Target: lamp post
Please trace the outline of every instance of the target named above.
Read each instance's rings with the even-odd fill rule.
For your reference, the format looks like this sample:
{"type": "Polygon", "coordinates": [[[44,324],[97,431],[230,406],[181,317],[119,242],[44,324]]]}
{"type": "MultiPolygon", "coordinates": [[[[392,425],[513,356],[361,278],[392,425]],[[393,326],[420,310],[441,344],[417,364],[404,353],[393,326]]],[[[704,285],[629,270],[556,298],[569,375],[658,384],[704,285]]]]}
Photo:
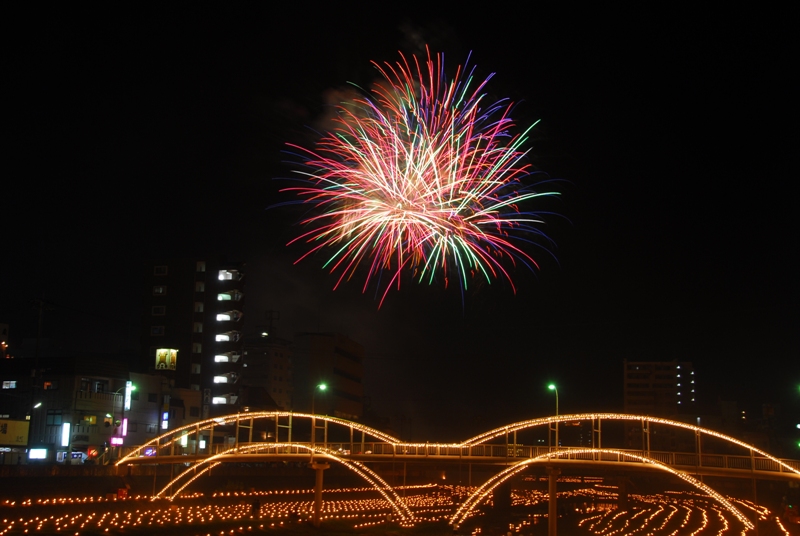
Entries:
{"type": "Polygon", "coordinates": [[[316,416],[315,405],[315,398],[317,391],[323,392],[327,389],[327,385],[324,383],[320,383],[313,389],[312,394],[312,404],[311,408],[312,418],[312,433],[311,442],[312,448],[315,444],[316,430],[315,414],[316,416]]]}
{"type": "MultiPolygon", "coordinates": [[[[548,486],[549,495],[548,512],[548,536],[557,536],[557,520],[558,516],[557,503],[557,484],[558,476],[561,472],[559,468],[551,466],[547,468],[549,485],[548,486]]],[[[549,383],[548,389],[555,392],[556,402],[556,411],[555,415],[557,419],[559,413],[558,406],[558,393],[557,386],[553,383],[549,383]]],[[[558,420],[555,421],[555,449],[559,450],[558,420]]]]}
{"type": "MultiPolygon", "coordinates": [[[[557,387],[554,383],[548,384],[548,389],[555,392],[556,402],[556,409],[555,416],[558,417],[559,413],[558,404],[559,406],[558,399],[558,392],[557,387]]],[[[555,444],[557,450],[559,446],[558,421],[556,421],[555,426],[555,444]]]]}

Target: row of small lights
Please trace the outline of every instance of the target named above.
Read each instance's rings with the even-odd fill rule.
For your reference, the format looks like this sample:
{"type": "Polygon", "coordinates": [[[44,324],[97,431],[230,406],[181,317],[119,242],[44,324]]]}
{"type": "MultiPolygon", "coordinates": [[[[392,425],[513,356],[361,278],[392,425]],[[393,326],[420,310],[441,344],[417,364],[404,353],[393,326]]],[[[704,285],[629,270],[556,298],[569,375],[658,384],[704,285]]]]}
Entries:
{"type": "MultiPolygon", "coordinates": [[[[112,528],[122,529],[156,525],[160,527],[218,521],[238,521],[252,516],[249,506],[241,504],[227,507],[213,506],[179,508],[173,504],[169,509],[151,509],[111,514],[111,512],[43,517],[14,520],[3,519],[6,528],[0,531],[1,536],[18,527],[26,532],[30,529],[41,531],[51,522],[59,532],[75,530],[78,535],[81,529],[103,528],[107,531],[112,528]]],[[[354,528],[374,526],[387,522],[388,501],[379,499],[372,500],[326,501],[324,520],[348,519],[361,521],[354,528]],[[362,510],[361,514],[347,514],[339,512],[362,510]],[[378,513],[366,513],[374,510],[385,510],[378,513]]],[[[687,504],[700,511],[703,518],[701,526],[692,533],[696,536],[709,526],[706,503],[709,497],[694,493],[679,492],[681,496],[693,497],[688,499],[653,496],[634,496],[641,502],[656,504],[683,501],[679,506],[685,513],[680,527],[673,532],[672,536],[682,535],[689,522],[691,511],[687,504]]],[[[626,510],[613,513],[613,507],[608,514],[584,519],[578,525],[592,522],[588,530],[598,535],[611,536],[628,530],[631,521],[645,514],[644,509],[625,519],[626,510]],[[612,532],[611,523],[618,518],[625,524],[612,532]],[[602,523],[606,528],[597,529],[602,523]]],[[[442,492],[436,492],[431,485],[415,487],[420,491],[433,492],[433,497],[418,495],[412,496],[410,502],[414,508],[453,505],[452,496],[470,493],[470,489],[462,487],[442,487],[442,492]]],[[[258,517],[276,519],[288,517],[293,512],[311,513],[311,502],[280,502],[274,505],[270,503],[271,511],[258,517]]],[[[564,499],[583,495],[587,497],[611,497],[610,493],[588,489],[558,493],[564,499]]],[[[72,501],[66,500],[40,501],[36,504],[47,505],[100,503],[104,499],[91,497],[72,501]]],[[[235,493],[218,493],[213,496],[234,498],[276,496],[283,494],[276,492],[235,493]]],[[[642,536],[653,536],[664,529],[678,509],[669,504],[671,511],[658,527],[642,536]]],[[[766,520],[767,509],[748,501],[736,501],[748,506],[766,520]]],[[[721,510],[712,503],[711,508],[724,526],[723,533],[728,531],[729,525],[721,510]]],[[[643,528],[652,523],[665,509],[659,504],[657,509],[646,518],[643,528]]],[[[371,492],[372,488],[337,488],[334,493],[371,492]]],[[[526,492],[532,496],[533,502],[545,500],[547,494],[540,492],[526,492]]],[[[307,494],[311,490],[294,490],[283,495],[307,494]]],[[[776,517],[777,525],[785,535],[790,534],[776,517]]],[[[272,522],[271,527],[282,526],[284,521],[272,522]]],[[[438,521],[444,516],[427,518],[431,521],[438,521]]],[[[418,521],[427,516],[419,516],[418,521]]]]}
{"type": "MultiPolygon", "coordinates": [[[[101,515],[96,512],[71,516],[38,518],[26,521],[21,517],[19,521],[26,526],[37,521],[40,530],[44,523],[52,521],[59,532],[79,523],[79,530],[95,523],[99,529],[105,524],[115,528],[135,527],[146,524],[164,526],[186,523],[239,520],[250,512],[247,506],[219,507],[191,507],[179,508],[174,504],[167,509],[156,508],[115,514],[105,513],[101,515]]],[[[325,501],[323,519],[351,519],[366,520],[379,519],[381,523],[392,510],[389,502],[382,499],[367,499],[369,500],[325,501]],[[364,513],[375,510],[387,510],[377,514],[364,513]],[[340,514],[352,511],[362,512],[357,514],[340,514]]],[[[269,518],[287,518],[294,514],[310,515],[314,506],[311,501],[299,502],[280,501],[270,504],[269,518]]],[[[451,494],[435,493],[435,498],[427,500],[424,495],[413,495],[406,500],[414,506],[430,512],[433,506],[445,504],[452,507],[451,494]]],[[[282,492],[264,492],[246,493],[240,492],[214,493],[214,498],[246,498],[306,494],[314,490],[291,490],[282,492]]],[[[83,499],[48,499],[37,501],[38,505],[88,504],[111,501],[100,497],[88,497],[83,499]]],[[[435,484],[401,486],[404,490],[428,493],[434,491],[435,484]]],[[[326,491],[326,493],[372,492],[374,488],[355,488],[340,488],[326,491]]],[[[16,522],[12,520],[6,530],[0,531],[0,536],[12,529],[16,522]]],[[[366,526],[377,524],[375,520],[355,525],[366,526]]],[[[16,506],[14,501],[6,501],[5,506],[16,506]]],[[[19,506],[31,506],[31,501],[25,501],[19,506]]],[[[202,494],[181,497],[196,498],[202,494]]],[[[439,507],[438,512],[450,511],[439,507]]],[[[436,521],[444,516],[431,518],[436,521]]]]}
{"type": "MultiPolygon", "coordinates": [[[[657,497],[649,497],[647,502],[661,501],[665,504],[657,504],[657,508],[641,523],[636,524],[639,528],[631,530],[631,522],[646,513],[647,509],[639,510],[629,517],[630,512],[626,510],[613,514],[609,512],[581,520],[579,526],[588,525],[587,530],[596,535],[609,536],[617,534],[636,534],[642,531],[642,536],[654,536],[663,532],[679,510],[683,512],[679,527],[672,531],[668,536],[681,536],[685,534],[694,510],[699,511],[702,518],[699,525],[689,536],[697,536],[708,530],[710,525],[708,510],[712,510],[719,519],[723,528],[716,534],[723,534],[729,532],[730,526],[721,509],[715,505],[709,505],[704,503],[696,504],[694,500],[687,500],[685,504],[672,505],[668,503],[669,499],[665,500],[657,497]],[[647,528],[668,509],[671,510],[663,518],[657,527],[647,528]],[[612,531],[614,521],[619,521],[623,524],[612,531]]],[[[742,536],[746,535],[746,529],[741,529],[742,536]]]]}

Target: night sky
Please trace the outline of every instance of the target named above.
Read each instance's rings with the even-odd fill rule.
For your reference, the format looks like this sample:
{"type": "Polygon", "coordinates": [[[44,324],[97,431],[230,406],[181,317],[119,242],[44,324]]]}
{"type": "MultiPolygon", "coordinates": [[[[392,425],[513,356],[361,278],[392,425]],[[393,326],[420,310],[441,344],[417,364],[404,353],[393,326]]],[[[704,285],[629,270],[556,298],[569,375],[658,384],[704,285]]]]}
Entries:
{"type": "Polygon", "coordinates": [[[275,334],[289,338],[297,330],[341,331],[366,346],[365,390],[376,413],[391,418],[415,439],[457,439],[510,421],[554,413],[554,399],[545,384],[558,383],[561,412],[622,410],[622,360],[686,360],[694,362],[702,402],[712,406],[719,397],[752,407],[778,402],[787,414],[800,414],[800,312],[798,307],[797,96],[794,32],[789,31],[790,13],[677,13],[672,10],[615,13],[471,12],[398,11],[387,16],[371,9],[211,9],[188,4],[146,11],[117,8],[22,14],[6,54],[7,169],[2,180],[4,261],[0,281],[0,322],[10,324],[12,347],[36,332],[35,298],[49,302],[43,334],[69,351],[137,352],[142,258],[222,255],[247,262],[247,322],[261,324],[266,310],[280,311],[275,334]],[[518,102],[513,116],[522,127],[541,119],[531,138],[531,163],[557,181],[562,200],[547,206],[563,216],[549,219],[547,233],[557,242],[556,259],[541,254],[539,272],[515,271],[516,295],[507,284],[475,285],[462,297],[458,288],[422,287],[407,281],[379,310],[375,293],[361,294],[361,279],[334,291],[335,277],[322,270],[323,255],[292,264],[305,250],[285,244],[298,233],[299,208],[268,208],[286,199],[279,191],[293,170],[285,143],[311,146],[335,95],[351,82],[367,88],[378,76],[370,60],[396,62],[399,51],[422,54],[425,42],[453,69],[469,55],[483,77],[495,72],[488,92],[518,102]]]}

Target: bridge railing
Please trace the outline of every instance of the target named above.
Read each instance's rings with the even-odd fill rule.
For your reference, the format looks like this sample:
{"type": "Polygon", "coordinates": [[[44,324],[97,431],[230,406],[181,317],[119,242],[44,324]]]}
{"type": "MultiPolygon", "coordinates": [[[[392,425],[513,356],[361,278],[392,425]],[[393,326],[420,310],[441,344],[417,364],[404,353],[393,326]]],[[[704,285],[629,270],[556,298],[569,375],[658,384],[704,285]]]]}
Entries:
{"type": "MultiPolygon", "coordinates": [[[[338,443],[329,442],[316,444],[344,457],[363,455],[381,457],[396,456],[426,458],[436,457],[485,458],[496,461],[500,459],[521,459],[538,457],[554,451],[553,447],[498,444],[484,444],[468,446],[446,445],[413,445],[378,442],[352,443],[348,442],[338,443]]],[[[701,454],[654,451],[626,450],[631,454],[651,459],[675,468],[714,468],[735,470],[769,472],[788,472],[786,468],[774,460],[758,456],[741,456],[706,453],[701,454]]],[[[580,447],[559,447],[559,459],[614,462],[637,463],[636,459],[617,453],[597,451],[589,452],[580,447]]],[[[198,455],[202,457],[223,454],[234,446],[223,442],[197,451],[174,444],[162,445],[154,457],[170,455],[198,455]]],[[[305,448],[281,446],[274,454],[308,455],[309,451],[305,448]]],[[[249,450],[252,454],[269,452],[269,443],[240,443],[239,447],[258,444],[265,448],[249,450]]],[[[782,460],[791,467],[800,471],[800,460],[782,460]]],[[[123,450],[123,455],[132,451],[135,447],[128,447],[123,450]]],[[[308,442],[299,444],[311,446],[308,442]]],[[[641,459],[638,463],[647,463],[641,459]]]]}

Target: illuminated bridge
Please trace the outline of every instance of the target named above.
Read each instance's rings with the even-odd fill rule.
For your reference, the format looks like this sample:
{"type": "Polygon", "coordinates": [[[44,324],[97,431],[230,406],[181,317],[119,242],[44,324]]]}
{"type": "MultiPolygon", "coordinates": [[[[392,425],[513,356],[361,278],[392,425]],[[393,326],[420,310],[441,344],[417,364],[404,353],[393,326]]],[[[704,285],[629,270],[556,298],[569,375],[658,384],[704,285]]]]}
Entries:
{"type": "Polygon", "coordinates": [[[141,446],[127,448],[115,463],[119,468],[138,464],[188,465],[194,470],[183,470],[153,497],[173,498],[212,468],[222,463],[265,461],[307,461],[317,474],[315,520],[317,524],[321,497],[323,472],[331,462],[341,464],[360,476],[390,502],[401,523],[412,523],[412,514],[400,496],[366,464],[373,462],[450,462],[501,466],[499,472],[481,485],[460,507],[450,521],[457,526],[500,484],[533,465],[546,465],[550,475],[551,513],[555,512],[555,483],[560,470],[568,467],[589,468],[603,465],[627,469],[638,468],[669,473],[710,495],[750,527],[750,521],[722,496],[697,479],[705,475],[755,479],[774,479],[800,482],[800,461],[779,459],[750,444],[706,428],[672,420],[646,416],[610,413],[590,413],[554,416],[517,422],[493,429],[459,443],[409,443],[362,424],[333,417],[289,412],[249,412],[214,418],[170,431],[141,446]],[[621,422],[636,424],[644,449],[632,450],[603,444],[602,424],[621,422]],[[694,452],[655,451],[650,449],[650,437],[655,428],[693,435],[694,452]],[[591,446],[566,446],[558,441],[559,427],[579,422],[591,425],[591,446]],[[546,431],[550,446],[519,443],[517,437],[537,429],[546,431]],[[254,441],[254,431],[274,425],[272,441],[254,441]],[[703,449],[710,444],[736,450],[739,454],[717,454],[703,449]],[[296,441],[299,434],[312,441],[296,441]]]}

